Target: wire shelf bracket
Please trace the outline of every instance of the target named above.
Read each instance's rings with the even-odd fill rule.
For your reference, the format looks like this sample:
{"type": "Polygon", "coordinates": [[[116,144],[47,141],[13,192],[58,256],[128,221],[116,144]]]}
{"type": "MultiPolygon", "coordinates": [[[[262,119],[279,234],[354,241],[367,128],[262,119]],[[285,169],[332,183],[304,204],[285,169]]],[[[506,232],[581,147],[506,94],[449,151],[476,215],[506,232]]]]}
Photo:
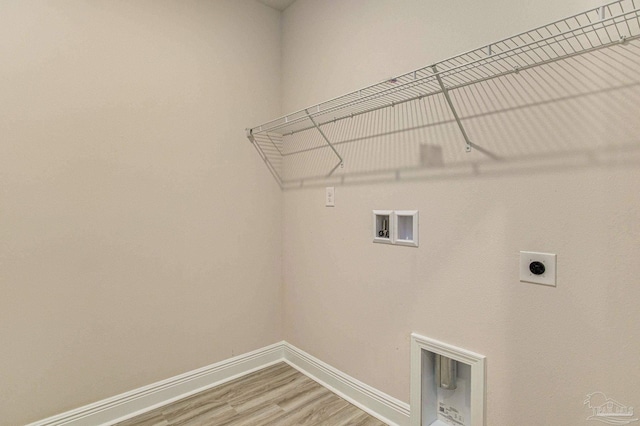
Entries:
{"type": "Polygon", "coordinates": [[[344,163],[343,159],[325,134],[315,121],[312,116],[306,108],[305,112],[310,120],[321,136],[327,144],[339,159],[338,163],[331,169],[327,175],[327,177],[331,176],[335,171],[339,167],[344,167],[344,163]]]}
{"type": "Polygon", "coordinates": [[[437,65],[433,65],[432,69],[447,103],[461,133],[466,143],[466,152],[471,152],[471,142],[460,119],[455,107],[449,95],[448,90],[444,84],[441,77],[438,73],[437,69],[437,65]]]}

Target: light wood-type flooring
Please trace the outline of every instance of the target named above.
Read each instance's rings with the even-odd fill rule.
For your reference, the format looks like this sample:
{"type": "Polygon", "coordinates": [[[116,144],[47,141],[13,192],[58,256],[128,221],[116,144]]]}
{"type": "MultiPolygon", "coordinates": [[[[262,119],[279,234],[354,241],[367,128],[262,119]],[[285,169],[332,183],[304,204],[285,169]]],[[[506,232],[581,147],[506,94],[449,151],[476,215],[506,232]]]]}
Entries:
{"type": "Polygon", "coordinates": [[[385,424],[341,398],[285,363],[279,363],[240,378],[117,424],[117,426],[199,426],[203,425],[226,426],[255,426],[266,425],[289,426],[299,425],[310,426],[379,426],[385,424]]]}

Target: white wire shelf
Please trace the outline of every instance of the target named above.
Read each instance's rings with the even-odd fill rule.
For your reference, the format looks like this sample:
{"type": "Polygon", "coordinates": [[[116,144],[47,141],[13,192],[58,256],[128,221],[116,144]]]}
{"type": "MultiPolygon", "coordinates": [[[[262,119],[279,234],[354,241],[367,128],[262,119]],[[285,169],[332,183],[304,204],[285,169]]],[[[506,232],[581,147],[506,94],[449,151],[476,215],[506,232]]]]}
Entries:
{"type": "MultiPolygon", "coordinates": [[[[321,167],[325,170],[317,175],[331,176],[344,160],[335,145],[335,132],[323,131],[329,127],[345,119],[351,119],[392,107],[434,96],[443,97],[449,110],[448,121],[455,122],[467,150],[477,147],[471,140],[458,113],[450,93],[470,86],[519,73],[537,67],[551,64],[616,46],[626,46],[640,38],[640,0],[619,0],[511,37],[431,65],[318,104],[248,129],[247,134],[281,187],[291,182],[287,175],[287,157],[303,154],[313,150],[325,149],[328,156],[321,167]],[[294,136],[312,131],[315,135],[302,141],[294,136]]],[[[301,180],[304,174],[298,173],[293,180],[301,180]]]]}

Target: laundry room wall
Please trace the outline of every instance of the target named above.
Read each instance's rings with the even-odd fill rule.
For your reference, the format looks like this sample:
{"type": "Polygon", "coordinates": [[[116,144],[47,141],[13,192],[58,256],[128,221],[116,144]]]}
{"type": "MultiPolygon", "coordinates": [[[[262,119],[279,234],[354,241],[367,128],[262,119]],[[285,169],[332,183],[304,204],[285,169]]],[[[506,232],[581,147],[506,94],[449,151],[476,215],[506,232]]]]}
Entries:
{"type": "MultiPolygon", "coordinates": [[[[640,405],[640,345],[637,278],[640,273],[640,143],[638,71],[616,61],[599,59],[597,64],[574,62],[537,74],[544,83],[536,83],[533,71],[513,78],[511,89],[487,82],[493,94],[519,99],[539,87],[575,86],[575,94],[510,108],[507,97],[500,112],[478,114],[478,120],[465,120],[474,143],[500,151],[500,161],[492,161],[476,148],[468,155],[459,139],[435,141],[455,158],[408,179],[404,169],[369,175],[364,163],[362,176],[350,175],[355,163],[374,162],[373,172],[385,171],[376,161],[401,149],[402,134],[390,138],[386,146],[372,138],[350,151],[347,142],[335,147],[345,155],[345,166],[326,184],[307,181],[283,193],[285,340],[354,377],[401,400],[409,402],[410,332],[416,332],[487,356],[487,425],[582,425],[591,413],[583,403],[589,393],[599,391],[627,406],[640,405]],[[372,243],[372,210],[418,210],[420,245],[416,248],[372,243]],[[557,287],[550,287],[519,282],[519,251],[557,253],[557,287]],[[335,186],[335,207],[325,207],[325,186],[335,186]],[[618,73],[628,75],[625,85],[615,83],[618,73]]],[[[364,0],[336,1],[298,0],[283,13],[283,113],[292,112],[600,5],[596,2],[575,0],[559,2],[364,0]]],[[[460,106],[467,92],[458,91],[454,100],[460,106]]]]}
{"type": "Polygon", "coordinates": [[[0,425],[22,425],[272,344],[281,339],[281,191],[244,135],[244,127],[280,113],[280,13],[253,0],[189,1],[3,1],[0,5],[0,330],[0,425]]]}

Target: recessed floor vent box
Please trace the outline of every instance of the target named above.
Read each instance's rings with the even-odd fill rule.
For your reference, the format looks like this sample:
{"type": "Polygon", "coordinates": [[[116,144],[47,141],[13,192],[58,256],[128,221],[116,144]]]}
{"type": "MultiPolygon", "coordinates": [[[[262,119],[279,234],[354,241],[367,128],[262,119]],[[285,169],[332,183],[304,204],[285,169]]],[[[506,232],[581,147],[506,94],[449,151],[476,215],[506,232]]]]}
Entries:
{"type": "Polygon", "coordinates": [[[412,333],[411,346],[411,426],[485,426],[484,412],[485,402],[485,357],[481,355],[412,333]]]}

